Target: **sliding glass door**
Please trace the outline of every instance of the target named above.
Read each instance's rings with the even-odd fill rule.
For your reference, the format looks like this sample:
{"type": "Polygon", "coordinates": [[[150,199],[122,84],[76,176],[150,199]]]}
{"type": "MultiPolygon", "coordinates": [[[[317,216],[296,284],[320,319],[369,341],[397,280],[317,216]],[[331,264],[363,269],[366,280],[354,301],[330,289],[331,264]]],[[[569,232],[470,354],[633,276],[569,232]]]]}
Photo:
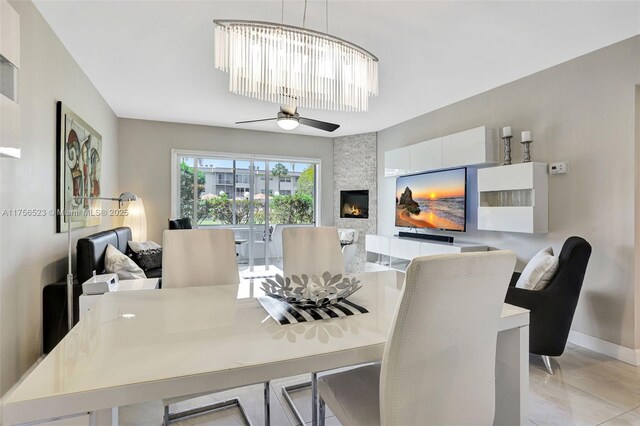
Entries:
{"type": "Polygon", "coordinates": [[[318,208],[316,183],[319,170],[318,163],[313,161],[296,161],[291,159],[265,158],[251,158],[174,152],[174,168],[173,173],[174,187],[172,204],[174,216],[191,218],[195,228],[229,228],[234,231],[239,267],[250,272],[268,270],[273,266],[282,268],[282,230],[288,226],[315,226],[318,208]]]}

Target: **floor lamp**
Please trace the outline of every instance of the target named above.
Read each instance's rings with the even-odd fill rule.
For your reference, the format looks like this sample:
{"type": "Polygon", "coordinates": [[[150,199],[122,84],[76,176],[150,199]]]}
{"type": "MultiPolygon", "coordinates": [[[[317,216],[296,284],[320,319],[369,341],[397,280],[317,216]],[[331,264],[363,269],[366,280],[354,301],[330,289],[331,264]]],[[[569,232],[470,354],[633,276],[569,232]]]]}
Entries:
{"type": "Polygon", "coordinates": [[[123,202],[135,201],[138,197],[134,194],[130,192],[123,192],[118,198],[96,197],[72,197],[67,201],[65,211],[65,217],[67,221],[67,232],[68,254],[68,271],[66,283],[67,291],[68,331],[70,331],[73,327],[73,284],[72,257],[71,234],[71,203],[75,200],[96,200],[117,201],[120,208],[123,202]]]}
{"type": "Polygon", "coordinates": [[[132,233],[131,241],[139,242],[143,242],[147,241],[147,225],[145,209],[142,198],[138,197],[136,201],[129,202],[126,207],[127,213],[124,217],[122,226],[130,228],[132,233]]]}

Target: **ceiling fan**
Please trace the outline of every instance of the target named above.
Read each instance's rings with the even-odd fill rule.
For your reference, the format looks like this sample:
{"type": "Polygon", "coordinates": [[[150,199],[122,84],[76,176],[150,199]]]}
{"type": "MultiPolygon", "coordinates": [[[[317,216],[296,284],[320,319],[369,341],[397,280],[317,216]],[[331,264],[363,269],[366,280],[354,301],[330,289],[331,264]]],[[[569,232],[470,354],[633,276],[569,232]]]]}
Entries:
{"type": "Polygon", "coordinates": [[[243,121],[236,122],[235,124],[242,124],[276,120],[279,127],[285,130],[292,130],[298,127],[299,124],[308,126],[329,132],[333,132],[341,126],[336,124],[312,119],[300,116],[297,112],[297,107],[289,105],[282,105],[276,117],[271,118],[243,121]]]}

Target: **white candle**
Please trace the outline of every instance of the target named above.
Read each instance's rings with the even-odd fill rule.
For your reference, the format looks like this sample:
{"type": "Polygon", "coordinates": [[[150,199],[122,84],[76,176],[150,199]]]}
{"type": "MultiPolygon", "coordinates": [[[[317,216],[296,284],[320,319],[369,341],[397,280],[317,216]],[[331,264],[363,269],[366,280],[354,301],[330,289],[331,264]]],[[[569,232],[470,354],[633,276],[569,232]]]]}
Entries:
{"type": "Polygon", "coordinates": [[[524,131],[521,133],[522,141],[524,142],[528,142],[532,141],[531,132],[529,131],[524,131]]]}
{"type": "Polygon", "coordinates": [[[502,129],[503,135],[503,137],[510,137],[512,136],[512,132],[511,127],[505,127],[502,129]]]}

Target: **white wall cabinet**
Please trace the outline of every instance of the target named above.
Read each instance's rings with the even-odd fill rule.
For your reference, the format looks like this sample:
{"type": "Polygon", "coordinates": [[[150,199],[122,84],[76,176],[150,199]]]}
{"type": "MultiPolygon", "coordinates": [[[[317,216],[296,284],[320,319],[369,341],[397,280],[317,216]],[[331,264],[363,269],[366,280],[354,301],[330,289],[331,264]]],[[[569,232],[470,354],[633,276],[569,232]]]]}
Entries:
{"type": "Polygon", "coordinates": [[[6,0],[0,0],[0,157],[12,157],[17,158],[21,157],[20,140],[20,110],[17,97],[18,71],[20,64],[20,22],[19,15],[6,0]]]}
{"type": "Polygon", "coordinates": [[[8,2],[7,0],[0,0],[0,54],[18,68],[20,68],[20,22],[19,15],[8,2]]]}
{"type": "Polygon", "coordinates": [[[441,137],[385,152],[385,177],[397,176],[425,171],[472,165],[499,164],[499,148],[497,130],[482,126],[476,128],[441,137]]]}
{"type": "Polygon", "coordinates": [[[548,233],[548,167],[546,163],[536,163],[530,162],[505,166],[482,169],[478,170],[478,230],[484,230],[529,233],[548,233]]]}
{"type": "Polygon", "coordinates": [[[0,94],[0,156],[20,158],[20,109],[17,103],[0,94]]]}
{"type": "Polygon", "coordinates": [[[411,173],[411,165],[410,161],[411,155],[411,147],[404,147],[402,148],[385,152],[385,176],[397,176],[411,173]]]}
{"type": "Polygon", "coordinates": [[[410,173],[414,173],[426,170],[438,169],[443,167],[443,138],[437,138],[432,140],[409,146],[410,150],[410,155],[409,159],[410,165],[410,173]]]}
{"type": "Polygon", "coordinates": [[[448,167],[453,167],[478,164],[495,164],[499,163],[499,151],[497,130],[483,126],[443,137],[443,153],[442,151],[443,163],[448,167]]]}

